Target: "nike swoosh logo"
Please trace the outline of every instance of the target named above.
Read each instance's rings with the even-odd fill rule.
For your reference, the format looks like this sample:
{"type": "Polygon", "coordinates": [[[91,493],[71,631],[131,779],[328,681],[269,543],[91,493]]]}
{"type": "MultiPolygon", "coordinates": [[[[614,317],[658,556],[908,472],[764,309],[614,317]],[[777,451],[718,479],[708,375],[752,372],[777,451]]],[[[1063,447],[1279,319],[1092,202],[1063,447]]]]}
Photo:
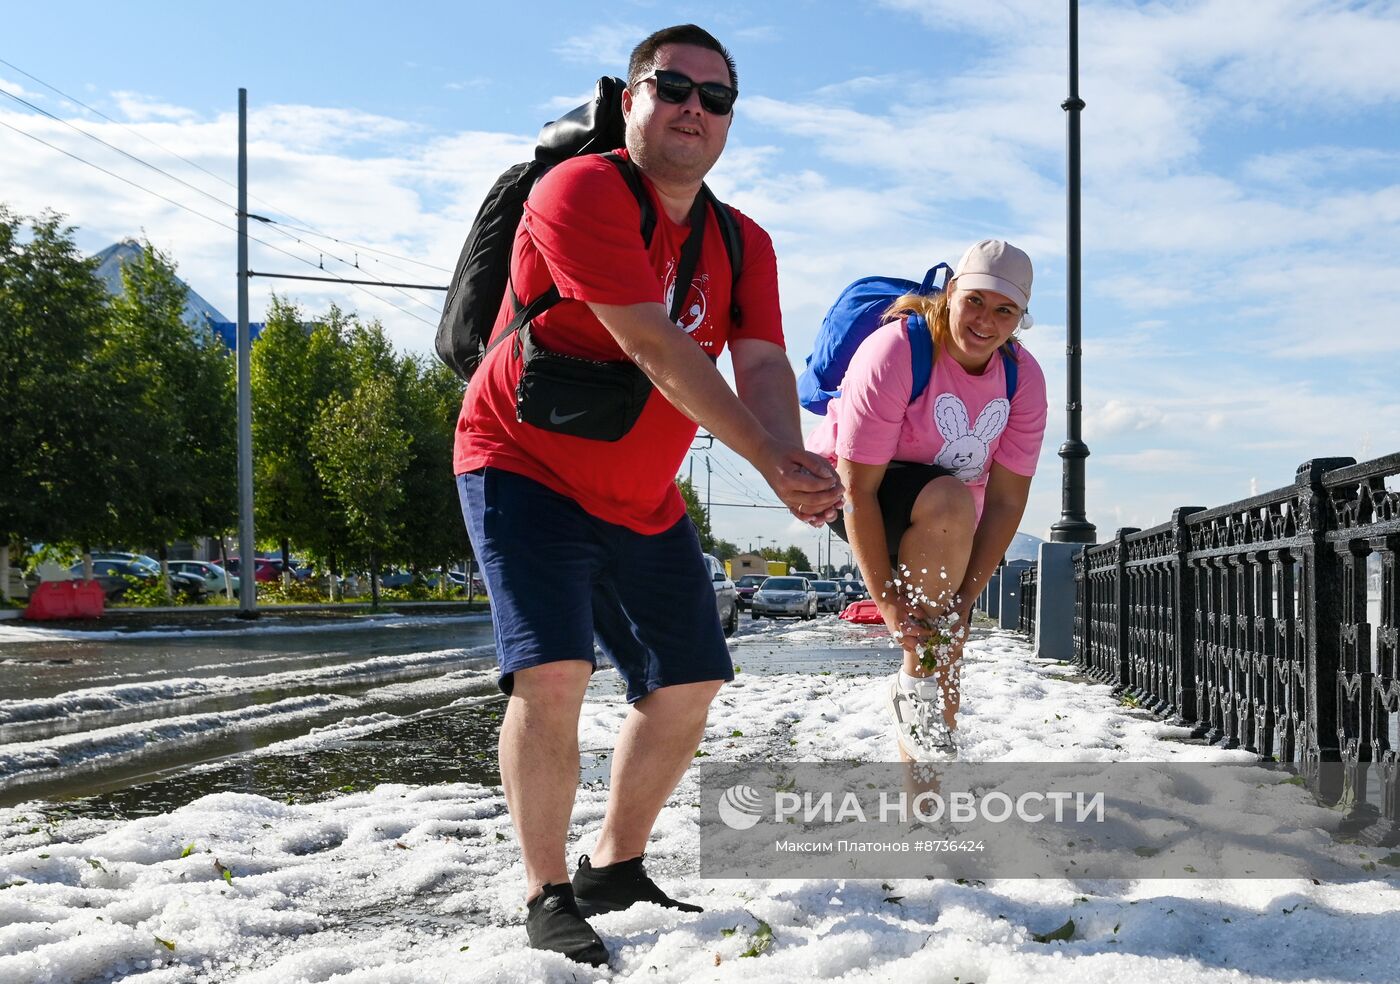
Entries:
{"type": "Polygon", "coordinates": [[[556,408],[551,410],[549,417],[551,424],[558,425],[562,425],[587,413],[587,410],[566,414],[560,414],[556,408]]]}

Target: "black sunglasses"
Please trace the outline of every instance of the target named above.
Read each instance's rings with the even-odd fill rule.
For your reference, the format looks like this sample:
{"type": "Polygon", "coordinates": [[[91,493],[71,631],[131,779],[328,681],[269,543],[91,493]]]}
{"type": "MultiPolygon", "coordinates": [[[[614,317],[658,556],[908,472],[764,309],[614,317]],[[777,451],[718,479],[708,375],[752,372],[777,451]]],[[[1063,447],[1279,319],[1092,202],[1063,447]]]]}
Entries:
{"type": "Polygon", "coordinates": [[[673,104],[685,104],[693,90],[698,88],[700,104],[704,110],[716,115],[726,115],[730,113],[737,96],[737,89],[715,82],[698,83],[682,73],[666,70],[657,70],[651,75],[639,80],[638,84],[649,81],[655,82],[658,97],[661,101],[673,104]]]}

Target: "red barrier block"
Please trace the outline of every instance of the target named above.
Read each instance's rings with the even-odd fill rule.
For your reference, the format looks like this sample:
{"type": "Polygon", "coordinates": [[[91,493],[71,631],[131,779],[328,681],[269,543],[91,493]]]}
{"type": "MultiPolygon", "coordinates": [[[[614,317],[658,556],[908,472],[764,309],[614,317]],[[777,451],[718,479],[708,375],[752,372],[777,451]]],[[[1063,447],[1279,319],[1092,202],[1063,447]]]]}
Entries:
{"type": "Polygon", "coordinates": [[[839,616],[843,620],[858,624],[882,624],[883,620],[874,601],[867,599],[851,603],[839,616]]]}
{"type": "Polygon", "coordinates": [[[42,583],[32,592],[23,617],[32,620],[52,620],[102,617],[105,605],[105,598],[101,583],[76,581],[51,581],[42,583]]]}

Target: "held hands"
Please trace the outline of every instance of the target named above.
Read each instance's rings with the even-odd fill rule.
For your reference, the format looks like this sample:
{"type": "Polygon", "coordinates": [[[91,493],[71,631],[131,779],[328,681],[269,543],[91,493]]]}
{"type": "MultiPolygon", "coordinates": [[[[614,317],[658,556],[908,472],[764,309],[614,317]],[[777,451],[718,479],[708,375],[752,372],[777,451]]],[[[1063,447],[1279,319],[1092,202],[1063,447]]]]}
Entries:
{"type": "Polygon", "coordinates": [[[836,517],[844,502],[844,489],[831,464],[824,458],[807,451],[799,446],[779,444],[775,441],[756,464],[770,486],[795,517],[814,527],[820,527],[836,517]]]}

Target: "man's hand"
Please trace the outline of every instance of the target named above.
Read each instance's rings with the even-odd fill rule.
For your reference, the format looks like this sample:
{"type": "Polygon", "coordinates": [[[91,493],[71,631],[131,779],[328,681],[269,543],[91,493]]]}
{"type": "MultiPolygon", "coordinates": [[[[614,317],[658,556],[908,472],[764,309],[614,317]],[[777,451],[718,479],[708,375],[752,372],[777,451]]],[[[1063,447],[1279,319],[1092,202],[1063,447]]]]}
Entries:
{"type": "Polygon", "coordinates": [[[774,440],[755,464],[769,485],[794,516],[816,528],[835,518],[844,501],[844,490],[834,469],[826,459],[795,445],[783,445],[774,440]]]}

